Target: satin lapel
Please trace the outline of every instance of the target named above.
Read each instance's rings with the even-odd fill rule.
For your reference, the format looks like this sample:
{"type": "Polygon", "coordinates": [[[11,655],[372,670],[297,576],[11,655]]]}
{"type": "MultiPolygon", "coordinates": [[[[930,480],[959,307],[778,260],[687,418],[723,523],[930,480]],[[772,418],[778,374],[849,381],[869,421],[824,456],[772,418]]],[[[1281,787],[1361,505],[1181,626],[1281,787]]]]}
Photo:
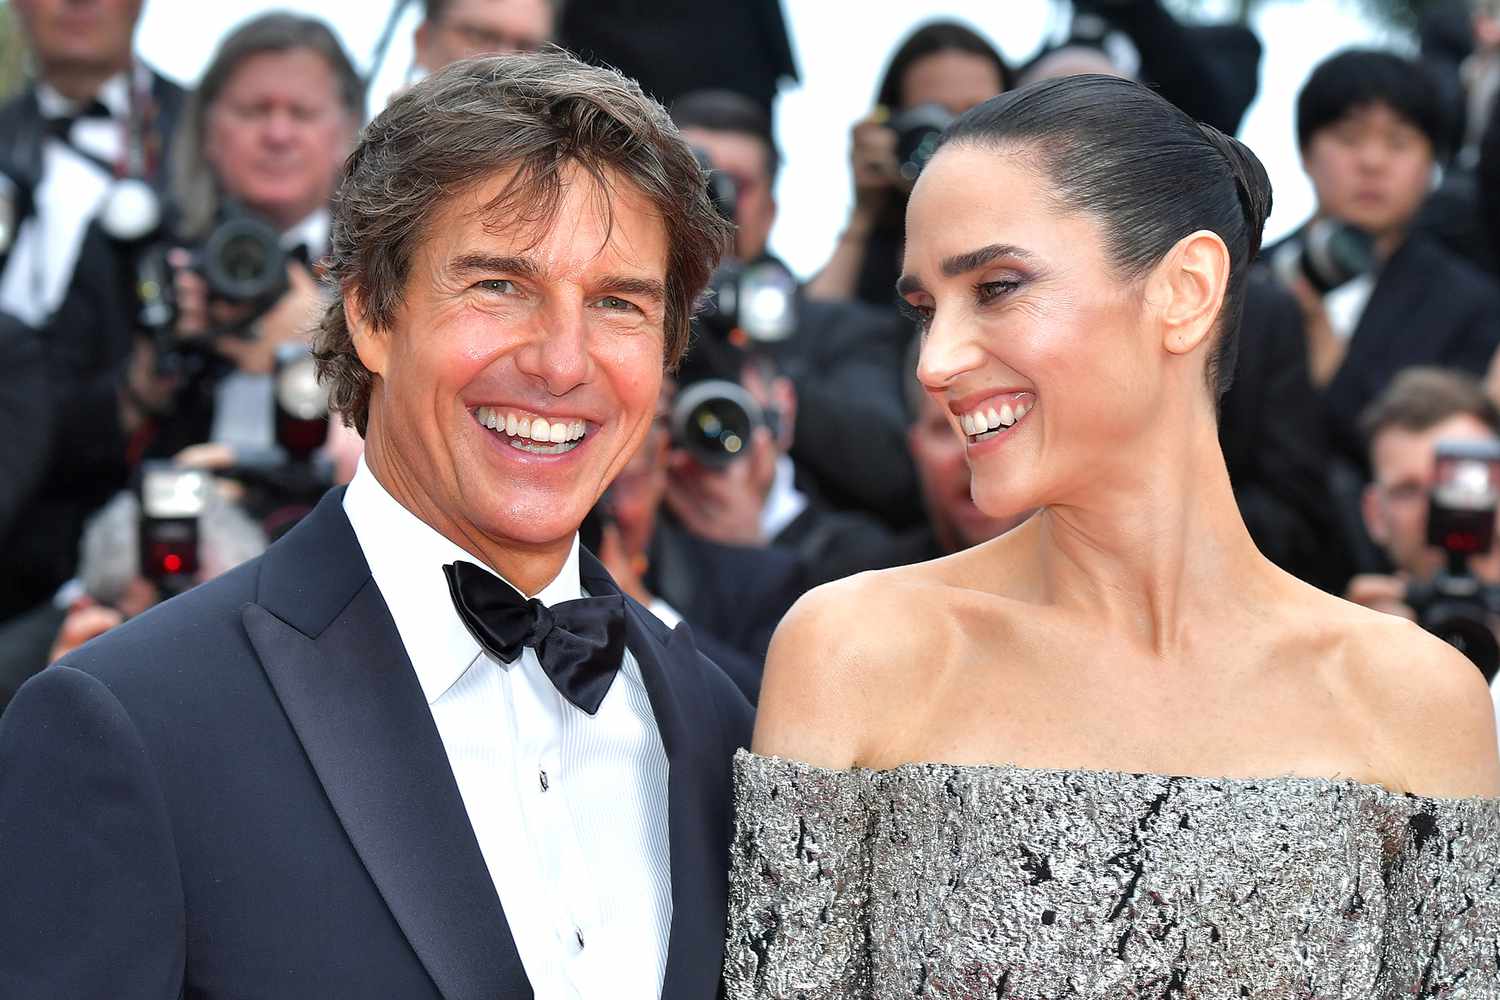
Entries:
{"type": "Polygon", "coordinates": [[[350,840],[394,916],[440,992],[448,1000],[510,1000],[533,995],[468,818],[439,735],[382,596],[366,572],[367,581],[327,627],[313,639],[257,603],[245,605],[243,623],[275,691],[350,840]]]}
{"type": "Polygon", "coordinates": [[[669,835],[673,909],[662,1000],[704,1000],[718,995],[725,927],[727,883],[727,815],[729,792],[724,764],[715,767],[714,754],[721,754],[724,722],[703,683],[702,662],[685,626],[679,626],[664,645],[642,619],[648,613],[632,602],[627,604],[627,642],[638,663],[668,757],[669,835]]]}

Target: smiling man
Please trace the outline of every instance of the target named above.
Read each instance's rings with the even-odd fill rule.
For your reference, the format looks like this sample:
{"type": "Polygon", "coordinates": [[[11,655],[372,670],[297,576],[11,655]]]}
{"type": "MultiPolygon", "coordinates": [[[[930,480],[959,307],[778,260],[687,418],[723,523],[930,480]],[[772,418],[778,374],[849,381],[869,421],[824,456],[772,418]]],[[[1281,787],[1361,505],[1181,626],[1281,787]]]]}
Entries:
{"type": "Polygon", "coordinates": [[[726,240],[693,155],[655,104],[621,76],[554,54],[466,60],[417,84],[375,121],[346,165],[334,211],[331,277],[338,289],[315,339],[334,404],[368,441],[357,475],[261,558],[109,633],[27,683],[0,722],[0,996],[533,998],[702,998],[716,993],[725,911],[730,756],[749,739],[749,708],[731,682],[696,651],[685,628],[671,632],[625,596],[577,539],[578,525],[651,428],[663,372],[683,353],[691,310],[726,240]]]}

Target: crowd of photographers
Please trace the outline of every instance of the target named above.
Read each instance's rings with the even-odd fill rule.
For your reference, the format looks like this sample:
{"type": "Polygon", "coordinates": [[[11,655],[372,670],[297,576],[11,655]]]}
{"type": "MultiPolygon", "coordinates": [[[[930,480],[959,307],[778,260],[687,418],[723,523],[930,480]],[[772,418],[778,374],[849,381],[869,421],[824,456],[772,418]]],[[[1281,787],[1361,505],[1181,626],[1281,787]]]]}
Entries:
{"type": "MultiPolygon", "coordinates": [[[[24,678],[88,638],[259,552],[356,467],[361,440],[329,417],[308,347],[338,170],[364,120],[365,84],[334,32],[319,19],[275,11],[250,19],[224,38],[191,92],[154,73],[132,51],[142,0],[11,0],[35,74],[0,117],[0,559],[0,708],[24,678]]],[[[687,360],[665,385],[652,434],[585,523],[586,539],[624,588],[670,623],[683,619],[753,699],[770,632],[806,588],[852,573],[942,556],[1009,530],[973,506],[961,442],[916,380],[914,329],[895,307],[905,197],[943,127],[963,111],[1007,89],[1067,73],[1104,72],[1142,79],[1198,118],[1233,133],[1256,94],[1261,43],[1246,27],[1179,24],[1156,0],[1075,1],[1070,34],[1017,68],[971,28],[940,20],[917,27],[892,54],[868,115],[851,125],[849,163],[828,165],[828,188],[852,187],[851,211],[827,262],[803,284],[769,251],[779,167],[767,81],[794,70],[777,0],[743,0],[720,11],[664,13],[651,25],[628,3],[584,0],[427,0],[415,39],[414,77],[468,56],[561,43],[642,78],[699,153],[721,212],[737,224],[735,242],[712,283],[687,360]],[[762,39],[763,65],[710,50],[723,36],[693,21],[734,16],[762,39]],[[674,61],[656,47],[694,37],[702,50],[674,61]]],[[[1332,52],[1302,86],[1292,122],[1318,205],[1312,219],[1263,253],[1247,292],[1235,382],[1222,404],[1220,436],[1243,513],[1261,549],[1290,572],[1361,603],[1412,618],[1461,646],[1491,676],[1500,657],[1500,559],[1493,530],[1500,491],[1500,246],[1500,115],[1500,13],[1491,2],[1430,5],[1419,58],[1373,50],[1332,52]]]]}

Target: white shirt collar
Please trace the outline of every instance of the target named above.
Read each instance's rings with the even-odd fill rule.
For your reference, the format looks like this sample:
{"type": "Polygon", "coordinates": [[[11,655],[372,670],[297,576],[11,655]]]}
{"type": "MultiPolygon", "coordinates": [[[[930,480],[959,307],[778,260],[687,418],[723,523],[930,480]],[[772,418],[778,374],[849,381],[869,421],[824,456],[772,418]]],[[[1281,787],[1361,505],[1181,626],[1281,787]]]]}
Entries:
{"type": "MultiPolygon", "coordinates": [[[[379,482],[361,457],[355,474],[345,493],[343,505],[376,583],[388,606],[429,705],[438,700],[471,666],[481,649],[454,610],[442,566],[458,559],[482,566],[478,559],[403,507],[379,482]]],[[[535,596],[547,606],[582,596],[578,564],[579,546],[577,535],[558,576],[535,596]]]]}
{"type": "Polygon", "coordinates": [[[311,260],[316,261],[327,254],[331,221],[330,214],[327,208],[319,208],[282,234],[281,241],[283,248],[290,250],[303,243],[307,246],[311,260]]]}
{"type": "Polygon", "coordinates": [[[795,464],[788,455],[780,454],[776,462],[773,481],[763,506],[760,522],[761,536],[768,541],[773,540],[805,510],[809,503],[808,497],[795,487],[795,464]]]}
{"type": "MultiPolygon", "coordinates": [[[[128,74],[122,71],[104,82],[95,96],[109,111],[114,118],[123,120],[128,117],[130,104],[130,90],[128,74]]],[[[44,117],[50,119],[67,117],[77,112],[80,103],[66,97],[45,81],[37,81],[36,92],[38,105],[44,117]]]]}

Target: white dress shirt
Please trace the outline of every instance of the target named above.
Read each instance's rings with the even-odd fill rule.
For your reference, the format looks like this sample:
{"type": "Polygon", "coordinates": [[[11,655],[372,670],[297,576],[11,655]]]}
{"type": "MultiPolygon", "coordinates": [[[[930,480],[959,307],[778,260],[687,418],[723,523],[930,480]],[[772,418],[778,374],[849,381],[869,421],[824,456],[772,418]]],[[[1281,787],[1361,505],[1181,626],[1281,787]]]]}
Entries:
{"type": "MultiPolygon", "coordinates": [[[[120,73],[103,84],[96,97],[112,115],[111,119],[82,118],[71,126],[68,143],[52,135],[43,140],[41,174],[34,194],[34,213],[21,227],[0,281],[0,307],[33,326],[42,324],[61,303],[69,286],[87,226],[97,213],[115,181],[110,173],[79,150],[112,163],[123,154],[124,122],[128,119],[130,99],[128,74],[120,73]]],[[[44,119],[56,119],[76,113],[77,105],[44,82],[37,83],[36,98],[44,119]]]]}
{"type": "MultiPolygon", "coordinates": [[[[483,653],[454,610],[442,566],[455,560],[480,561],[409,512],[386,491],[362,460],[342,502],[381,593],[385,599],[429,705],[469,818],[537,1000],[649,1000],[660,996],[672,912],[667,809],[668,763],[638,665],[629,651],[597,714],[592,718],[559,695],[529,647],[511,665],[483,653]]],[[[582,596],[577,539],[558,577],[536,596],[547,606],[582,596]]]]}

